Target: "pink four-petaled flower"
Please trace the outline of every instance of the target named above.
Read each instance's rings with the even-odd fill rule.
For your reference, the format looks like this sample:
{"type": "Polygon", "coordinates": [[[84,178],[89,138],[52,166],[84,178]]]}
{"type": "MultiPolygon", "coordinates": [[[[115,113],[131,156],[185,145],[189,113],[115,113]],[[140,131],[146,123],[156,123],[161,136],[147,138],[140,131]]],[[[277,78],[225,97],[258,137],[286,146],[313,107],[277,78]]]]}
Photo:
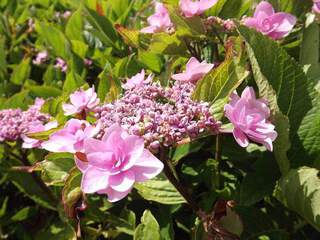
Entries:
{"type": "Polygon", "coordinates": [[[234,127],[233,134],[235,138],[239,145],[243,147],[247,147],[249,143],[249,139],[253,141],[264,145],[269,151],[273,151],[273,146],[272,142],[276,139],[277,135],[274,125],[267,120],[270,116],[270,111],[268,107],[266,99],[256,99],[255,93],[253,87],[246,87],[240,98],[236,93],[232,93],[229,104],[225,105],[225,113],[226,117],[230,120],[234,127]]]}
{"type": "Polygon", "coordinates": [[[153,77],[151,74],[145,80],[145,73],[144,68],[141,72],[135,75],[129,79],[127,81],[123,86],[123,88],[128,89],[132,89],[139,86],[143,86],[143,85],[151,82],[153,77]]]}
{"type": "Polygon", "coordinates": [[[144,146],[144,140],[140,137],[129,134],[117,124],[113,124],[107,131],[101,141],[90,137],[84,141],[84,149],[85,159],[77,160],[77,165],[83,173],[81,188],[84,193],[92,193],[107,194],[110,202],[118,201],[125,197],[131,190],[135,182],[143,182],[156,176],[163,170],[163,163],[150,153],[144,146]]]}
{"type": "Polygon", "coordinates": [[[71,104],[63,104],[63,109],[66,116],[76,114],[87,113],[91,110],[92,110],[98,105],[100,101],[94,89],[94,87],[93,87],[86,90],[81,89],[77,91],[70,95],[70,100],[71,104]]]}
{"type": "Polygon", "coordinates": [[[142,33],[154,33],[168,31],[173,25],[172,23],[167,9],[162,3],[156,2],[155,5],[155,12],[153,15],[149,16],[147,20],[149,25],[149,26],[142,29],[141,30],[142,33]]]}
{"type": "Polygon", "coordinates": [[[206,61],[200,62],[194,57],[191,57],[186,65],[186,70],[182,73],[172,75],[172,79],[180,81],[185,81],[194,83],[201,79],[202,77],[210,71],[211,71],[214,66],[214,64],[208,64],[206,61]]]}
{"type": "Polygon", "coordinates": [[[249,27],[253,28],[262,33],[270,37],[275,40],[280,39],[286,36],[290,33],[294,26],[296,22],[296,17],[290,14],[282,12],[275,13],[275,11],[271,4],[265,1],[261,1],[256,8],[255,12],[253,17],[248,17],[244,19],[244,24],[249,27]]]}
{"type": "Polygon", "coordinates": [[[51,152],[68,152],[72,153],[79,152],[83,151],[83,147],[84,141],[87,138],[93,137],[98,134],[100,129],[99,124],[96,126],[92,126],[87,122],[82,120],[74,119],[70,119],[66,124],[64,128],[50,135],[49,140],[42,143],[41,147],[51,152]]]}
{"type": "Polygon", "coordinates": [[[214,5],[215,5],[218,0],[195,0],[197,1],[191,0],[180,0],[179,5],[182,12],[185,17],[189,18],[195,16],[200,15],[206,10],[210,8],[214,5]]]}

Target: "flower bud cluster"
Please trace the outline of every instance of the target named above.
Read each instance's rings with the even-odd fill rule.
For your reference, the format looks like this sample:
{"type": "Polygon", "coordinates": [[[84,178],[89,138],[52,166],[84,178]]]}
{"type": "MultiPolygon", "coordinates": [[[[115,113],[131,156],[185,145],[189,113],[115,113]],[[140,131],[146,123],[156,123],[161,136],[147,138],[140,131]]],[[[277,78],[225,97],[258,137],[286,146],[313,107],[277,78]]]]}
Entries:
{"type": "Polygon", "coordinates": [[[172,87],[165,88],[156,83],[145,84],[126,91],[122,98],[114,102],[97,108],[96,115],[100,122],[103,130],[115,123],[119,124],[131,134],[137,135],[143,137],[146,145],[152,152],[156,153],[161,145],[166,147],[176,145],[181,141],[187,139],[193,139],[198,137],[202,134],[217,134],[219,130],[220,124],[211,115],[209,111],[209,104],[204,102],[196,102],[191,99],[191,95],[194,89],[195,85],[191,83],[187,82],[176,81],[172,87]]]}
{"type": "Polygon", "coordinates": [[[31,126],[41,124],[45,122],[49,121],[50,117],[49,115],[41,113],[40,110],[44,102],[42,99],[37,99],[34,105],[30,106],[27,111],[23,111],[20,109],[8,109],[0,111],[0,142],[7,141],[14,141],[20,139],[22,135],[28,132],[31,126]]]}

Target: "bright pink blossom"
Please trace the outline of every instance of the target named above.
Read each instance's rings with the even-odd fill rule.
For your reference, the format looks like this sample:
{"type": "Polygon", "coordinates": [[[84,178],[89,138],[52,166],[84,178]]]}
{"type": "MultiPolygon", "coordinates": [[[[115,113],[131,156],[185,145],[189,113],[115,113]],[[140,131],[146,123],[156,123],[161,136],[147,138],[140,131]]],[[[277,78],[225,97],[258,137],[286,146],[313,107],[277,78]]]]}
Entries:
{"type": "Polygon", "coordinates": [[[100,101],[95,91],[94,87],[93,87],[86,90],[81,89],[77,91],[70,95],[70,100],[71,104],[63,104],[63,108],[65,115],[69,116],[70,115],[76,114],[87,113],[92,110],[98,105],[100,101]]]}
{"type": "Polygon", "coordinates": [[[186,66],[186,68],[185,72],[173,75],[172,74],[172,79],[180,81],[185,81],[194,83],[201,79],[202,77],[210,71],[211,71],[214,66],[214,64],[209,64],[205,61],[204,61],[200,63],[196,58],[192,57],[191,57],[186,66]]]}
{"type": "Polygon", "coordinates": [[[275,131],[275,126],[267,120],[270,116],[270,111],[268,107],[266,99],[256,99],[255,93],[253,87],[247,87],[243,92],[240,98],[235,92],[231,96],[231,100],[229,104],[225,105],[225,115],[231,122],[234,125],[233,134],[235,138],[239,145],[243,147],[247,147],[249,143],[249,139],[253,141],[264,145],[269,151],[273,150],[272,142],[276,139],[277,135],[275,131]]]}
{"type": "Polygon", "coordinates": [[[144,68],[142,71],[129,79],[127,81],[123,86],[124,89],[132,89],[138,86],[143,86],[143,85],[151,82],[153,77],[151,74],[145,80],[145,73],[144,68]]]}
{"type": "MultiPolygon", "coordinates": [[[[58,122],[56,121],[51,121],[53,122],[49,122],[46,124],[38,123],[29,127],[29,129],[28,133],[35,133],[47,131],[58,127],[58,122]]],[[[23,142],[22,147],[25,148],[37,148],[41,147],[42,141],[40,140],[34,139],[29,137],[25,134],[23,134],[22,137],[23,142]]]]}
{"type": "Polygon", "coordinates": [[[191,0],[180,0],[179,5],[181,10],[185,17],[189,18],[195,16],[200,15],[206,10],[210,8],[214,5],[215,5],[218,0],[195,0],[197,1],[191,0]]]}
{"type": "Polygon", "coordinates": [[[244,24],[249,27],[253,28],[262,33],[274,39],[280,39],[288,35],[291,31],[296,23],[296,17],[290,14],[285,13],[281,12],[276,13],[271,4],[265,1],[261,1],[256,8],[255,12],[253,17],[248,17],[244,19],[244,24]]]}
{"type": "Polygon", "coordinates": [[[41,144],[42,148],[47,150],[51,152],[68,152],[72,153],[79,152],[83,151],[83,144],[85,139],[88,138],[93,137],[99,133],[100,127],[98,126],[92,126],[87,122],[82,120],[74,119],[70,119],[66,124],[64,128],[50,135],[49,140],[44,142],[41,144]]]}
{"type": "Polygon", "coordinates": [[[149,25],[149,26],[142,29],[141,30],[142,33],[155,33],[159,32],[168,31],[173,25],[170,19],[170,17],[167,9],[162,3],[156,2],[155,5],[155,12],[153,15],[149,16],[147,20],[149,25]]]}
{"type": "Polygon", "coordinates": [[[320,0],[313,0],[313,9],[312,7],[313,11],[314,12],[320,14],[320,0]]]}
{"type": "Polygon", "coordinates": [[[110,202],[118,201],[125,197],[131,190],[135,182],[143,182],[156,176],[163,170],[163,163],[159,160],[146,149],[144,147],[144,142],[143,138],[129,134],[117,124],[115,124],[110,127],[101,140],[98,140],[91,138],[86,139],[84,143],[84,152],[86,155],[86,161],[80,169],[83,173],[81,188],[84,193],[92,193],[107,194],[110,202]]]}

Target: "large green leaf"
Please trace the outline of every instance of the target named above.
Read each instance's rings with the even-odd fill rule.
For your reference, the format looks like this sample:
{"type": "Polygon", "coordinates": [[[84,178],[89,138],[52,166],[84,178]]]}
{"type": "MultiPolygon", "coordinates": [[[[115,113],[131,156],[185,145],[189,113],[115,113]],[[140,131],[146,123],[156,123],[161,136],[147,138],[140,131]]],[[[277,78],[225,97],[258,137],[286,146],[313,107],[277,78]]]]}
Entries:
{"type": "Polygon", "coordinates": [[[274,194],[277,198],[281,202],[290,209],[296,212],[307,221],[312,225],[320,232],[320,208],[319,204],[320,200],[320,187],[319,170],[313,168],[305,167],[300,167],[302,168],[292,170],[286,175],[281,178],[278,183],[274,194]]]}
{"type": "Polygon", "coordinates": [[[135,188],[136,188],[138,192],[144,199],[154,201],[163,204],[175,204],[184,203],[185,201],[183,197],[180,194],[169,181],[162,176],[157,176],[159,177],[154,178],[143,183],[135,184],[135,188]]]}
{"type": "Polygon", "coordinates": [[[41,229],[34,237],[35,240],[44,240],[42,239],[51,240],[58,240],[56,239],[63,240],[78,240],[77,235],[74,229],[70,224],[61,222],[62,221],[57,221],[56,223],[50,224],[45,228],[41,229]]]}
{"type": "Polygon", "coordinates": [[[135,231],[133,240],[148,240],[152,239],[155,240],[159,240],[161,239],[160,234],[160,229],[159,225],[157,221],[149,210],[145,210],[142,217],[141,218],[141,224],[138,225],[135,231]]]}
{"type": "Polygon", "coordinates": [[[55,203],[53,201],[42,188],[41,188],[30,174],[31,173],[13,172],[9,172],[8,177],[19,190],[24,193],[38,204],[41,206],[54,210],[56,209],[55,203]]]}
{"type": "Polygon", "coordinates": [[[275,153],[281,172],[284,173],[288,171],[290,167],[290,163],[287,156],[287,152],[290,147],[290,141],[295,135],[303,119],[307,113],[312,107],[312,99],[308,90],[308,79],[297,62],[287,54],[285,50],[272,40],[253,30],[240,25],[239,33],[245,40],[249,57],[252,67],[254,78],[259,88],[260,96],[268,99],[272,113],[272,117],[278,133],[278,137],[275,143],[275,153]]]}
{"type": "Polygon", "coordinates": [[[65,33],[67,37],[71,40],[75,40],[82,41],[84,40],[83,35],[83,24],[82,7],[81,7],[76,11],[75,11],[69,19],[67,24],[66,26],[65,33]]]}
{"type": "Polygon", "coordinates": [[[235,63],[235,62],[232,58],[228,59],[208,74],[200,81],[199,81],[193,94],[193,99],[200,100],[212,103],[220,99],[224,99],[228,97],[242,82],[248,75],[248,71],[246,71],[244,67],[239,64],[235,63]]]}

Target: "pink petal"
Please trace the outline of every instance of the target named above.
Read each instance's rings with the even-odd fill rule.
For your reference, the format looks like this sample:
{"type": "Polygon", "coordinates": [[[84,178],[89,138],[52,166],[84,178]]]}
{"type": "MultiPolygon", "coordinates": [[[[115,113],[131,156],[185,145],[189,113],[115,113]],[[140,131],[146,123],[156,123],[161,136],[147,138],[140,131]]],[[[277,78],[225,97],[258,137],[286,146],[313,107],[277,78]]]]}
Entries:
{"type": "Polygon", "coordinates": [[[144,139],[141,138],[137,136],[128,136],[125,140],[125,144],[124,149],[125,153],[128,157],[128,161],[122,170],[124,171],[130,169],[141,157],[143,153],[144,149],[144,139]]]}
{"type": "Polygon", "coordinates": [[[181,73],[179,74],[175,74],[170,77],[173,79],[179,81],[189,81],[190,77],[190,75],[185,73],[181,73]]]}
{"type": "Polygon", "coordinates": [[[114,154],[111,152],[94,152],[87,154],[87,157],[89,164],[97,168],[101,169],[106,170],[110,169],[113,165],[113,163],[112,161],[114,157],[114,154]]]}
{"type": "Polygon", "coordinates": [[[96,139],[90,138],[88,138],[84,140],[84,149],[86,154],[90,153],[103,152],[108,151],[109,148],[108,147],[106,143],[102,141],[96,139]]]}
{"type": "Polygon", "coordinates": [[[188,69],[193,69],[199,66],[200,64],[200,63],[195,57],[191,57],[188,61],[186,65],[186,71],[190,70],[188,69]]]}
{"type": "Polygon", "coordinates": [[[218,0],[200,0],[199,7],[200,5],[200,10],[203,12],[208,9],[209,9],[216,4],[218,0]]]}
{"type": "Polygon", "coordinates": [[[78,112],[78,107],[77,109],[74,105],[68,104],[63,104],[62,107],[64,112],[66,116],[72,115],[78,112]]]}
{"type": "Polygon", "coordinates": [[[114,190],[118,192],[125,192],[131,189],[135,181],[135,175],[133,171],[129,170],[128,171],[122,172],[116,175],[111,175],[109,178],[109,186],[114,190]]]}
{"type": "Polygon", "coordinates": [[[103,189],[107,188],[108,184],[108,174],[94,167],[89,167],[84,173],[82,178],[81,187],[82,191],[85,193],[93,193],[103,189]]]}
{"type": "Polygon", "coordinates": [[[260,28],[260,24],[259,20],[255,19],[257,18],[248,17],[243,20],[245,25],[248,27],[253,28],[258,30],[260,28]]]}
{"type": "Polygon", "coordinates": [[[163,163],[153,155],[150,151],[146,150],[144,150],[143,155],[135,165],[131,169],[135,174],[135,181],[142,182],[152,178],[158,175],[163,169],[163,163]]]}
{"type": "Polygon", "coordinates": [[[268,34],[268,35],[274,39],[279,39],[284,37],[288,35],[293,28],[296,23],[297,20],[296,17],[290,14],[284,13],[277,13],[270,17],[270,20],[274,25],[278,26],[274,29],[274,31],[268,34]]]}
{"type": "Polygon", "coordinates": [[[236,128],[234,128],[233,133],[233,135],[235,139],[241,147],[247,147],[249,144],[248,138],[246,136],[240,129],[236,128]]]}
{"type": "Polygon", "coordinates": [[[75,163],[78,169],[83,173],[88,169],[88,163],[80,160],[75,156],[74,159],[75,159],[75,163]]]}
{"type": "Polygon", "coordinates": [[[273,15],[275,12],[273,7],[269,2],[263,1],[257,5],[257,6],[255,10],[254,17],[255,18],[264,18],[273,15]]]}
{"type": "Polygon", "coordinates": [[[44,125],[44,130],[47,131],[51,129],[59,127],[58,126],[58,122],[56,121],[51,121],[53,122],[48,122],[48,123],[44,125]]]}
{"type": "Polygon", "coordinates": [[[125,197],[131,192],[132,188],[124,192],[120,192],[116,191],[113,189],[109,187],[105,189],[98,192],[100,194],[107,194],[108,196],[108,201],[111,202],[116,202],[124,198],[125,197]]]}
{"type": "Polygon", "coordinates": [[[102,141],[107,142],[109,137],[111,137],[109,136],[115,132],[121,135],[121,138],[125,139],[125,138],[130,135],[120,126],[120,125],[116,123],[116,124],[111,125],[106,131],[102,139],[102,141]]]}

